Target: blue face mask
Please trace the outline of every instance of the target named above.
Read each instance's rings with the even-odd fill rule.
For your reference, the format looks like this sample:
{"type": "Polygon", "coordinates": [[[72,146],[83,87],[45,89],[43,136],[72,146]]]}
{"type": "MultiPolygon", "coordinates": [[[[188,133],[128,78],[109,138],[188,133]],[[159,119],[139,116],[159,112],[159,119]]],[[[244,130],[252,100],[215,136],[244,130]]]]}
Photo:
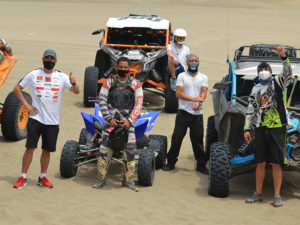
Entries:
{"type": "Polygon", "coordinates": [[[189,73],[194,74],[198,72],[198,68],[199,64],[195,62],[191,62],[193,63],[189,63],[188,66],[188,72],[191,72],[189,73]]]}

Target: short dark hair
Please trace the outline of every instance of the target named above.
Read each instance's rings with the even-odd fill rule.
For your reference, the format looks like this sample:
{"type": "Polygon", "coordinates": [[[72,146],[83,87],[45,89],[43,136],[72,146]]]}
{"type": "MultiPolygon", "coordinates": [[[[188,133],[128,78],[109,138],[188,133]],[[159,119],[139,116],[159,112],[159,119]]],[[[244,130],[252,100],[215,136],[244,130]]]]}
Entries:
{"type": "Polygon", "coordinates": [[[272,73],[272,69],[269,63],[263,61],[263,62],[260,63],[257,68],[257,72],[258,72],[262,69],[264,68],[270,71],[271,75],[272,73]]]}
{"type": "Polygon", "coordinates": [[[129,64],[127,65],[130,66],[130,60],[126,57],[123,56],[121,57],[117,60],[117,67],[121,61],[125,61],[129,64]]]}

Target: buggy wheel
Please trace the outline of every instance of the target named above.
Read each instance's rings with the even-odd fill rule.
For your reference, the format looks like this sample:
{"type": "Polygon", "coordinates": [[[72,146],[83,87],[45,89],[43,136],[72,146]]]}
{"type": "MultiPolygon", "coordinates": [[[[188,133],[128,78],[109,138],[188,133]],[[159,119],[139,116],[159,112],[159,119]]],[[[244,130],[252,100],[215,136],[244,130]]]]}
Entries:
{"type": "Polygon", "coordinates": [[[81,145],[86,145],[87,141],[87,133],[88,133],[86,129],[87,128],[82,128],[80,133],[79,140],[78,144],[81,145]]]}
{"type": "Polygon", "coordinates": [[[154,151],[150,145],[147,149],[143,149],[140,153],[138,163],[138,181],[140,185],[145,186],[152,186],[154,180],[155,168],[155,156],[154,151]]]}
{"type": "Polygon", "coordinates": [[[91,98],[96,99],[98,92],[98,86],[99,86],[97,82],[98,80],[98,69],[99,68],[90,66],[85,69],[84,80],[84,106],[88,107],[92,107],[94,106],[94,102],[89,102],[89,98],[91,98]]]}
{"type": "Polygon", "coordinates": [[[213,196],[216,197],[226,197],[229,195],[230,187],[231,170],[230,157],[230,147],[228,144],[220,142],[216,142],[211,145],[210,160],[209,176],[208,193],[213,196]]]}
{"type": "Polygon", "coordinates": [[[210,116],[207,121],[206,138],[206,143],[205,148],[206,154],[209,158],[210,154],[210,150],[211,144],[218,141],[218,133],[215,127],[215,123],[214,116],[210,116]]]}
{"type": "Polygon", "coordinates": [[[76,158],[78,154],[79,150],[79,147],[77,142],[72,140],[70,140],[65,143],[65,144],[62,151],[60,161],[60,172],[61,176],[66,178],[70,178],[76,175],[78,167],[75,166],[75,165],[78,161],[76,158]]]}
{"type": "MultiPolygon", "coordinates": [[[[3,106],[2,117],[2,125],[1,127],[4,138],[11,141],[17,141],[23,139],[27,136],[27,125],[29,117],[29,112],[26,108],[20,101],[14,92],[10,92],[8,96],[6,98],[3,106]]],[[[30,105],[32,102],[31,96],[27,93],[26,92],[22,92],[26,100],[30,105]]]]}
{"type": "Polygon", "coordinates": [[[167,138],[166,136],[158,135],[149,135],[149,139],[152,140],[154,140],[160,143],[160,147],[159,149],[155,149],[156,152],[158,152],[158,154],[155,159],[156,169],[160,169],[164,166],[166,161],[167,147],[167,138]]]}
{"type": "Polygon", "coordinates": [[[170,82],[170,77],[168,76],[166,76],[166,80],[165,85],[166,83],[165,96],[165,111],[169,113],[176,113],[178,109],[178,100],[176,96],[176,92],[171,89],[170,82]]]}

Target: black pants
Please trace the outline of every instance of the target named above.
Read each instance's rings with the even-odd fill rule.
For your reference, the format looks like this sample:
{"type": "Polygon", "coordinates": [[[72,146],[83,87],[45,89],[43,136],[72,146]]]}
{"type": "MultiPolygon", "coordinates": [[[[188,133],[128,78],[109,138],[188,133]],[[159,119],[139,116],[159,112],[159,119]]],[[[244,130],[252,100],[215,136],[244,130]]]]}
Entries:
{"type": "Polygon", "coordinates": [[[206,165],[207,161],[207,157],[204,151],[203,146],[203,115],[193,115],[183,110],[178,110],[176,118],[175,125],[172,137],[170,150],[167,155],[168,163],[171,164],[175,164],[177,162],[182,142],[186,134],[188,128],[190,128],[190,138],[195,158],[197,161],[197,166],[202,166],[206,165]]]}

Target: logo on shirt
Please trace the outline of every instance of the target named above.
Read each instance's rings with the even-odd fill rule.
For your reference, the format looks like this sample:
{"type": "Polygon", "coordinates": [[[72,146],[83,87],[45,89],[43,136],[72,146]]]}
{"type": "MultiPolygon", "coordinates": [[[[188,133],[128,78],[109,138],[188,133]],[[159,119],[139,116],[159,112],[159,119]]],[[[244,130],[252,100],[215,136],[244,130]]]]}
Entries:
{"type": "Polygon", "coordinates": [[[53,96],[53,99],[58,99],[58,96],[53,96]]]}
{"type": "Polygon", "coordinates": [[[40,81],[44,78],[41,76],[37,76],[37,80],[40,81]]]}
{"type": "Polygon", "coordinates": [[[45,82],[51,82],[51,77],[45,77],[45,82]]]}

